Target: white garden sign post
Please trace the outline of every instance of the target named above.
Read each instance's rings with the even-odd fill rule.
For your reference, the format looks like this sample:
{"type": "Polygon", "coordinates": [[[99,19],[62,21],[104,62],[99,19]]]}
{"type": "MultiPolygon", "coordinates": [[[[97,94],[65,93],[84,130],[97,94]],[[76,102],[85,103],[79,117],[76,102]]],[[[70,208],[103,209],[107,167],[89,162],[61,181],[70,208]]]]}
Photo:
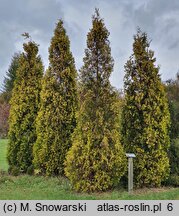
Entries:
{"type": "Polygon", "coordinates": [[[133,190],[133,158],[137,157],[134,155],[136,154],[130,153],[126,153],[126,155],[128,158],[128,191],[130,194],[133,190]]]}

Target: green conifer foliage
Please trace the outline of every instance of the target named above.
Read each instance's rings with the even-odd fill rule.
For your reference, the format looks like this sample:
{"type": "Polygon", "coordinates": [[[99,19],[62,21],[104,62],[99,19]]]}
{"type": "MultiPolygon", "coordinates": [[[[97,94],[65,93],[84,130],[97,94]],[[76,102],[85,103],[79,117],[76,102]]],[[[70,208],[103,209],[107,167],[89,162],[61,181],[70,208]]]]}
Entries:
{"type": "Polygon", "coordinates": [[[118,183],[125,170],[125,158],[123,149],[120,143],[119,125],[120,117],[118,96],[117,95],[111,86],[109,80],[110,75],[113,69],[113,61],[111,54],[110,44],[108,39],[109,33],[104,24],[103,20],[100,17],[97,9],[96,13],[93,17],[92,23],[93,25],[87,36],[87,49],[85,50],[84,65],[80,72],[80,107],[77,116],[77,126],[73,134],[73,143],[67,155],[65,166],[65,173],[72,183],[75,190],[80,191],[86,191],[90,192],[97,191],[103,191],[108,189],[118,183]]]}
{"type": "Polygon", "coordinates": [[[76,78],[77,74],[74,63],[74,59],[70,50],[70,42],[65,30],[63,26],[63,22],[60,20],[56,26],[49,50],[49,57],[50,65],[48,70],[43,80],[42,86],[41,99],[41,105],[40,110],[38,114],[37,121],[37,141],[34,147],[34,165],[37,172],[48,175],[63,175],[64,171],[64,165],[63,165],[67,150],[71,147],[71,135],[74,130],[76,123],[75,115],[77,107],[77,95],[76,78]]]}
{"type": "Polygon", "coordinates": [[[10,107],[9,128],[9,136],[8,159],[11,171],[11,169],[15,168],[22,172],[27,172],[28,168],[32,166],[32,158],[33,160],[32,151],[33,145],[36,140],[36,132],[35,121],[39,108],[39,104],[41,85],[41,79],[43,75],[43,67],[41,59],[38,53],[38,45],[34,42],[30,41],[23,44],[24,52],[20,55],[18,68],[16,72],[16,79],[14,83],[14,87],[12,92],[12,96],[10,101],[11,109],[10,107]]]}
{"type": "Polygon", "coordinates": [[[136,158],[134,164],[134,177],[136,186],[140,187],[149,186],[147,187],[160,186],[162,181],[169,175],[169,161],[167,156],[167,152],[169,147],[169,132],[168,130],[170,122],[170,118],[166,96],[163,85],[160,78],[159,69],[155,64],[156,59],[155,59],[153,51],[149,49],[150,44],[146,35],[148,34],[141,32],[139,28],[137,33],[134,37],[133,50],[133,54],[127,62],[125,66],[124,88],[125,92],[125,104],[123,110],[122,121],[123,121],[122,125],[123,143],[127,152],[132,152],[136,154],[136,158]]]}
{"type": "Polygon", "coordinates": [[[7,102],[9,102],[10,98],[11,98],[12,90],[14,86],[14,82],[16,78],[16,74],[19,64],[20,53],[15,53],[12,58],[11,63],[7,72],[6,73],[6,77],[4,78],[3,91],[4,96],[7,102]]]}

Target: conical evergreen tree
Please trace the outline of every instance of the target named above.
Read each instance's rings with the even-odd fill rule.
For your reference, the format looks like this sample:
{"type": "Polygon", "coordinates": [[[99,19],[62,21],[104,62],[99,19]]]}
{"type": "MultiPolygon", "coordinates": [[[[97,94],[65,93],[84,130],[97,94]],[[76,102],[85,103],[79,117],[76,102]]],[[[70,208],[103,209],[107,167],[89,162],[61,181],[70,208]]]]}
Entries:
{"type": "Polygon", "coordinates": [[[31,169],[33,156],[32,155],[32,151],[33,145],[36,140],[36,134],[35,121],[39,107],[39,102],[41,86],[41,79],[43,75],[43,67],[41,59],[38,53],[38,45],[34,42],[30,41],[23,44],[24,52],[20,56],[19,61],[19,65],[16,73],[16,77],[12,94],[12,97],[10,101],[11,109],[10,108],[9,127],[9,136],[8,159],[11,170],[16,167],[19,171],[26,172],[28,171],[28,168],[31,169]]]}
{"type": "Polygon", "coordinates": [[[10,99],[12,94],[12,90],[14,86],[14,84],[16,77],[16,73],[19,66],[19,63],[20,53],[15,53],[12,58],[11,63],[7,72],[6,73],[6,78],[5,76],[3,86],[3,91],[4,97],[5,97],[7,102],[9,102],[10,99]]]}
{"type": "Polygon", "coordinates": [[[146,35],[148,34],[141,32],[139,28],[137,33],[134,37],[133,50],[133,54],[127,62],[125,66],[124,88],[125,92],[125,105],[123,109],[122,123],[123,127],[122,131],[123,137],[123,143],[127,152],[132,152],[136,154],[136,157],[134,167],[134,177],[136,186],[141,187],[149,186],[147,187],[160,186],[162,181],[169,175],[169,161],[167,156],[167,152],[169,147],[169,140],[168,129],[170,122],[170,118],[166,96],[162,82],[159,73],[159,67],[155,66],[155,61],[154,52],[149,49],[150,44],[146,35]]]}
{"type": "Polygon", "coordinates": [[[117,183],[124,172],[125,168],[125,158],[123,149],[120,143],[119,126],[119,121],[120,117],[119,112],[119,101],[117,95],[111,86],[109,79],[111,73],[113,69],[113,61],[111,54],[110,44],[108,39],[109,33],[102,19],[100,17],[97,9],[92,21],[93,26],[87,36],[87,49],[85,50],[84,65],[80,72],[80,87],[81,91],[80,96],[80,108],[77,115],[77,127],[73,134],[73,144],[67,155],[65,173],[72,183],[73,187],[78,191],[102,191],[110,188],[117,183]]]}
{"type": "Polygon", "coordinates": [[[48,70],[44,78],[42,86],[41,99],[41,105],[40,110],[38,114],[37,121],[37,141],[34,147],[34,163],[36,171],[48,175],[62,175],[64,172],[64,165],[63,165],[67,150],[71,147],[71,135],[76,125],[75,115],[77,107],[77,94],[76,79],[77,73],[75,68],[74,59],[70,50],[70,42],[63,25],[63,23],[61,19],[56,26],[49,50],[49,57],[50,65],[48,70]]]}

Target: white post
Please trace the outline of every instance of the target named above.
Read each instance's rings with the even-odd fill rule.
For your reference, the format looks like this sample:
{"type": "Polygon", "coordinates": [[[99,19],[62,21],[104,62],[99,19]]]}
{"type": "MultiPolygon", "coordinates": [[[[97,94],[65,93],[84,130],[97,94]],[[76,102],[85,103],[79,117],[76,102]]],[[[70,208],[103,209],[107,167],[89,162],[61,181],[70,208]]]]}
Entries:
{"type": "Polygon", "coordinates": [[[129,193],[133,191],[133,158],[128,158],[128,191],[129,193]]]}
{"type": "Polygon", "coordinates": [[[135,155],[131,153],[127,153],[126,155],[128,158],[128,191],[129,193],[133,192],[133,159],[135,156],[135,155]]]}

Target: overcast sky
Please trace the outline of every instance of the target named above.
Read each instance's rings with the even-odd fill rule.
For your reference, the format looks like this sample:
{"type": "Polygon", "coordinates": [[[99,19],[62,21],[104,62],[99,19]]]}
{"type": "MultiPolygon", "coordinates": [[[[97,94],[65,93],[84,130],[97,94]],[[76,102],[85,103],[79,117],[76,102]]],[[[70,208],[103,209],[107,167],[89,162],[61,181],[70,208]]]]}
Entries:
{"type": "Polygon", "coordinates": [[[66,30],[71,42],[71,49],[75,59],[77,70],[83,65],[84,50],[86,47],[86,36],[92,25],[91,20],[95,7],[99,8],[101,17],[103,18],[107,28],[110,32],[110,38],[112,53],[115,63],[114,71],[111,77],[111,81],[114,86],[118,88],[123,88],[124,65],[129,57],[132,53],[133,36],[136,32],[137,26],[148,33],[149,38],[152,39],[151,48],[155,53],[157,60],[157,64],[160,65],[160,73],[163,81],[174,78],[179,68],[179,0],[90,0],[0,0],[0,86],[2,86],[5,74],[11,62],[11,58],[15,52],[22,51],[22,45],[24,41],[21,34],[25,32],[29,32],[33,40],[40,45],[39,51],[46,69],[48,66],[48,49],[53,32],[58,19],[63,19],[66,30]]]}

